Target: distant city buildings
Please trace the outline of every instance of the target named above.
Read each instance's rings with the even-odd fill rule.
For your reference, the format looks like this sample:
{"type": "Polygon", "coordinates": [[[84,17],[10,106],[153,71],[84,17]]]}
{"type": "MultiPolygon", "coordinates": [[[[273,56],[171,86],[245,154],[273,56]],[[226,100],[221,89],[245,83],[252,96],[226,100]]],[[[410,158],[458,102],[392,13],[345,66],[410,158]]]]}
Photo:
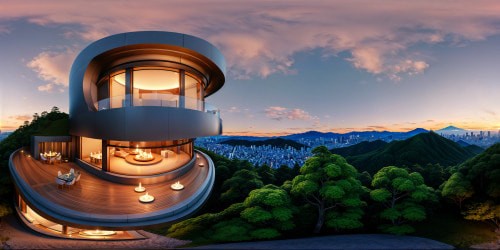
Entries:
{"type": "MultiPolygon", "coordinates": [[[[198,138],[195,142],[195,146],[204,148],[228,158],[246,160],[255,165],[261,166],[266,164],[273,168],[277,168],[282,165],[286,165],[292,167],[296,164],[302,166],[307,158],[312,155],[311,150],[319,146],[323,145],[330,149],[350,146],[365,141],[369,141],[382,140],[388,142],[395,140],[404,140],[411,136],[403,136],[396,133],[392,134],[376,133],[361,133],[348,135],[344,134],[334,136],[322,137],[308,137],[295,139],[293,140],[306,146],[300,149],[296,149],[291,147],[283,148],[272,146],[233,146],[220,143],[230,138],[226,136],[221,136],[198,138]]],[[[477,132],[464,130],[459,133],[438,133],[442,136],[453,141],[458,142],[462,141],[461,146],[468,144],[475,145],[486,148],[500,141],[500,130],[496,134],[489,131],[481,131],[477,132]]]]}
{"type": "Polygon", "coordinates": [[[486,148],[498,142],[500,142],[500,129],[496,135],[490,131],[480,131],[475,133],[474,131],[467,132],[463,133],[440,133],[440,135],[448,139],[455,141],[455,142],[462,141],[468,144],[476,145],[481,147],[486,148]]]}
{"type": "Polygon", "coordinates": [[[255,165],[261,166],[265,164],[273,168],[277,168],[282,165],[286,165],[292,167],[297,164],[297,165],[302,166],[307,158],[311,155],[310,148],[306,148],[304,147],[298,150],[292,147],[282,148],[267,145],[263,146],[233,146],[225,144],[221,144],[219,140],[215,137],[198,138],[195,142],[195,145],[209,150],[217,154],[222,155],[230,159],[237,159],[246,160],[255,165]]]}

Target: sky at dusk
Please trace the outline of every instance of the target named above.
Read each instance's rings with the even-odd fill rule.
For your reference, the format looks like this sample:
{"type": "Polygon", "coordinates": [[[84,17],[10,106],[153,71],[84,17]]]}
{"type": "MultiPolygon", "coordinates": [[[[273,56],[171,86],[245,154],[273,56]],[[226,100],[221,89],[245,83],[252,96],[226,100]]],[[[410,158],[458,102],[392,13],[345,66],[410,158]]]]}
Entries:
{"type": "Polygon", "coordinates": [[[500,1],[372,1],[233,1],[41,1],[35,0],[19,1],[1,0],[0,11],[0,131],[13,130],[34,115],[57,105],[63,111],[68,112],[68,76],[71,65],[78,52],[95,40],[117,33],[144,30],[159,30],[190,34],[205,39],[220,49],[227,61],[227,75],[225,87],[205,100],[220,108],[226,135],[275,135],[302,132],[310,130],[342,132],[354,130],[382,130],[405,131],[416,128],[437,129],[450,125],[471,129],[500,130],[500,1]]]}

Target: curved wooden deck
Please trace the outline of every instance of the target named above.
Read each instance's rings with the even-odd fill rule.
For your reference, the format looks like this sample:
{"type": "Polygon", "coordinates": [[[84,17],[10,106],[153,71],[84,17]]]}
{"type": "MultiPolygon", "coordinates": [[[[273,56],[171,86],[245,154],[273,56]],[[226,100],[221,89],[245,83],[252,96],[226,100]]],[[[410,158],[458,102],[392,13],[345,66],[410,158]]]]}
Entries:
{"type": "Polygon", "coordinates": [[[86,172],[75,163],[65,163],[53,165],[44,164],[18,151],[12,154],[10,163],[11,173],[18,189],[25,200],[33,209],[42,214],[61,223],[82,227],[135,228],[150,225],[164,223],[176,220],[193,212],[200,207],[209,195],[213,185],[214,173],[214,167],[210,158],[202,153],[198,152],[201,156],[197,161],[195,166],[187,173],[174,180],[156,184],[145,185],[149,194],[155,196],[155,202],[148,204],[141,203],[138,199],[141,194],[134,191],[134,185],[127,185],[106,181],[86,172]],[[70,167],[82,173],[81,181],[70,188],[66,187],[59,189],[55,181],[58,171],[69,172],[70,167]],[[171,190],[170,185],[178,180],[186,187],[181,191],[171,190]],[[198,163],[204,163],[206,167],[198,167],[198,163]]]}

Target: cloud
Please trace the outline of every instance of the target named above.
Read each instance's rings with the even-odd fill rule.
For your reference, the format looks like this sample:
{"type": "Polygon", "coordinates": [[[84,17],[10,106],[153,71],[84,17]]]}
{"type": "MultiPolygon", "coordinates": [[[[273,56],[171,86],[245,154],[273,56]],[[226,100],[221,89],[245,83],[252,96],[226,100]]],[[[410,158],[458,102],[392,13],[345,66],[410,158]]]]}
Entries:
{"type": "Polygon", "coordinates": [[[24,122],[25,121],[30,121],[32,118],[32,116],[28,115],[17,115],[13,116],[9,116],[8,119],[11,120],[24,122]]]}
{"type": "MultiPolygon", "coordinates": [[[[355,67],[373,74],[396,80],[425,72],[431,65],[424,50],[414,54],[417,45],[444,43],[454,46],[500,34],[500,3],[493,1],[446,0],[437,2],[432,0],[412,1],[386,0],[382,3],[366,0],[344,1],[305,1],[293,0],[281,2],[263,1],[234,2],[225,0],[208,1],[141,1],[119,2],[107,0],[89,2],[85,0],[66,2],[29,0],[23,1],[3,0],[0,27],[9,21],[23,19],[38,25],[60,27],[66,32],[63,37],[78,37],[88,42],[116,33],[139,30],[166,30],[192,34],[208,40],[221,49],[227,60],[230,75],[236,78],[265,77],[275,73],[289,74],[294,72],[294,57],[297,53],[314,49],[322,49],[326,58],[346,51],[350,56],[346,59],[355,67]]],[[[53,70],[70,66],[61,59],[51,65],[34,64],[32,68],[38,72],[41,78],[52,83],[64,85],[62,73],[53,70]]],[[[58,59],[52,52],[45,52],[41,58],[58,59]]]]}
{"type": "Polygon", "coordinates": [[[276,106],[272,106],[265,109],[265,113],[268,118],[279,121],[286,119],[289,120],[306,120],[304,121],[311,120],[316,120],[317,118],[310,115],[307,111],[300,109],[297,108],[293,109],[289,109],[284,107],[276,106]]]}
{"type": "Polygon", "coordinates": [[[57,86],[64,87],[68,86],[69,71],[73,61],[76,56],[76,51],[68,48],[64,50],[57,52],[46,51],[39,54],[37,56],[27,63],[27,66],[33,70],[38,74],[38,77],[49,83],[39,86],[38,89],[40,91],[45,91],[49,92],[53,90],[57,86]]]}
{"type": "Polygon", "coordinates": [[[487,114],[488,114],[492,116],[496,116],[497,114],[495,111],[487,109],[483,109],[483,111],[487,114]]]}

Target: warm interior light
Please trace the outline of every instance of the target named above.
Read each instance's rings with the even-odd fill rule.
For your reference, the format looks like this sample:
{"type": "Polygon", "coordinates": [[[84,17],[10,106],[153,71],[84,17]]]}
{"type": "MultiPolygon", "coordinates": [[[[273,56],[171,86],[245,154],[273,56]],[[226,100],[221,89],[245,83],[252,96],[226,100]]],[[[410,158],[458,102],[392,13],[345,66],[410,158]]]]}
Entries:
{"type": "Polygon", "coordinates": [[[115,235],[116,233],[115,231],[101,230],[97,229],[95,230],[85,230],[79,233],[82,235],[87,236],[108,236],[115,235]]]}
{"type": "Polygon", "coordinates": [[[179,181],[175,182],[175,183],[171,185],[171,188],[174,190],[182,190],[184,187],[184,185],[180,184],[180,182],[179,181]]]}
{"type": "Polygon", "coordinates": [[[154,158],[151,152],[149,153],[145,152],[141,150],[139,150],[137,155],[134,158],[137,160],[143,160],[141,161],[148,160],[152,160],[154,158]]]}
{"type": "MultiPolygon", "coordinates": [[[[162,70],[147,69],[143,70],[134,70],[133,74],[134,88],[145,90],[165,90],[179,88],[179,73],[174,71],[162,70]]],[[[113,76],[114,81],[124,86],[126,81],[124,73],[113,76]]]]}

